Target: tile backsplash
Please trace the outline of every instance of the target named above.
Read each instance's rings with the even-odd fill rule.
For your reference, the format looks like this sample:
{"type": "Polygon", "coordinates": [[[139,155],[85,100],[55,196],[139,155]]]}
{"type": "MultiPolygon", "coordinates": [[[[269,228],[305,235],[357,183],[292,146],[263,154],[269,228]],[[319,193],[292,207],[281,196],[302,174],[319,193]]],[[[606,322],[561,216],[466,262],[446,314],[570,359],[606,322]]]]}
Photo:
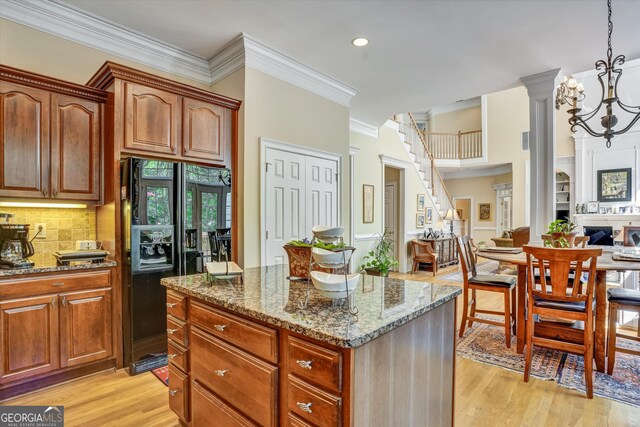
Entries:
{"type": "Polygon", "coordinates": [[[35,223],[46,223],[46,239],[37,238],[32,241],[36,255],[30,258],[38,266],[51,266],[56,264],[56,260],[52,254],[58,250],[75,249],[75,240],[96,240],[96,209],[92,205],[86,208],[2,208],[2,211],[14,214],[10,222],[18,224],[30,224],[30,238],[34,236],[37,231],[35,223]]]}

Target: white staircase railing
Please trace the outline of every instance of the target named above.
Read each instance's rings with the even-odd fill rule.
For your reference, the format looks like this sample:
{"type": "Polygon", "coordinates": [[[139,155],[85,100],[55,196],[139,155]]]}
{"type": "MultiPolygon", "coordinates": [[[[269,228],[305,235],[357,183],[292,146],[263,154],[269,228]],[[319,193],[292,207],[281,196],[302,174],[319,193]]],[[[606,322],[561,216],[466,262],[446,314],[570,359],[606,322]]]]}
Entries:
{"type": "Polygon", "coordinates": [[[455,159],[460,160],[476,158],[483,158],[482,147],[482,130],[475,131],[452,133],[444,133],[428,132],[424,133],[426,142],[429,149],[435,159],[455,159]]]}
{"type": "Polygon", "coordinates": [[[420,173],[425,181],[427,186],[442,218],[444,217],[449,209],[454,209],[453,201],[446,188],[443,180],[435,165],[435,160],[432,154],[428,148],[423,134],[419,129],[411,113],[406,114],[408,115],[403,115],[403,120],[400,124],[402,132],[405,134],[405,143],[409,145],[409,150],[411,154],[415,156],[414,160],[419,166],[420,173]]]}

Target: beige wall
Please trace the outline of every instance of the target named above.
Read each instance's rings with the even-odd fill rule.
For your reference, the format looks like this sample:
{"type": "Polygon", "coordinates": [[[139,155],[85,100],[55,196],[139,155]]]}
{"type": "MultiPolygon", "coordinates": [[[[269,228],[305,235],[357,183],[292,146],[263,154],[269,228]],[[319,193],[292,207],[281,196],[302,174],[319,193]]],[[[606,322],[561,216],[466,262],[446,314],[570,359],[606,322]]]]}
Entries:
{"type": "Polygon", "coordinates": [[[11,66],[84,85],[89,80],[105,61],[109,60],[124,65],[133,67],[140,70],[195,86],[202,89],[210,89],[207,84],[165,72],[89,47],[4,19],[0,18],[0,63],[11,66]]]}
{"type": "Polygon", "coordinates": [[[479,130],[482,128],[481,117],[481,106],[474,107],[437,115],[431,118],[428,122],[428,130],[432,132],[457,133],[458,131],[465,132],[479,130]]]}
{"type": "Polygon", "coordinates": [[[261,234],[260,217],[260,154],[260,137],[289,144],[321,150],[342,156],[342,166],[341,211],[342,223],[345,227],[345,235],[349,235],[349,182],[345,177],[349,177],[349,113],[348,108],[254,69],[246,67],[245,71],[244,132],[243,153],[241,157],[244,173],[244,182],[239,196],[242,200],[243,211],[244,257],[241,261],[245,268],[261,265],[261,257],[258,238],[261,234]]]}
{"type": "MultiPolygon", "coordinates": [[[[496,192],[492,187],[492,185],[512,182],[512,173],[493,176],[478,177],[446,180],[445,184],[452,197],[471,197],[470,213],[466,212],[466,216],[471,218],[470,226],[471,228],[471,235],[476,242],[483,241],[490,241],[491,237],[496,237],[497,230],[496,229],[496,192]],[[478,221],[478,203],[491,203],[492,211],[492,221],[478,221]]],[[[514,228],[525,224],[514,222],[514,228]]],[[[514,205],[514,213],[516,208],[514,205]]]]}

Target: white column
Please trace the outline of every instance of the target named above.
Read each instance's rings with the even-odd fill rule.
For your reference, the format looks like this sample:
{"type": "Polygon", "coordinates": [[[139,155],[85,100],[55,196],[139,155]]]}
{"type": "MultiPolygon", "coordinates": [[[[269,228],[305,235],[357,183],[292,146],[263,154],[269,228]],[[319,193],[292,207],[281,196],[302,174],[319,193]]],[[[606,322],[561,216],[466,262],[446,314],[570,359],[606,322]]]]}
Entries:
{"type": "Polygon", "coordinates": [[[541,241],[541,235],[547,231],[547,225],[555,219],[555,180],[556,146],[556,119],[554,97],[561,69],[555,69],[549,71],[521,78],[528,91],[530,116],[530,134],[529,138],[530,154],[530,217],[531,241],[541,241]]]}

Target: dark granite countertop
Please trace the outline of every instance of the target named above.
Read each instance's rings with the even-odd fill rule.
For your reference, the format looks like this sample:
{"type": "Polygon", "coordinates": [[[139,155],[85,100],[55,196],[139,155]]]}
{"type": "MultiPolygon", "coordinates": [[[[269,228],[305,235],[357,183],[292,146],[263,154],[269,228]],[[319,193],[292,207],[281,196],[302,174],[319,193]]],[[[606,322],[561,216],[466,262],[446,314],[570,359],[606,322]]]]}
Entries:
{"type": "Polygon", "coordinates": [[[73,265],[63,266],[36,266],[32,268],[22,269],[0,269],[0,279],[9,277],[29,275],[60,272],[70,272],[84,270],[108,268],[118,266],[115,261],[106,260],[105,262],[97,263],[90,263],[73,265]]]}
{"type": "Polygon", "coordinates": [[[349,314],[347,306],[334,305],[334,301],[321,297],[311,285],[309,304],[306,309],[300,308],[299,303],[305,300],[306,282],[293,282],[286,279],[288,272],[288,266],[270,266],[245,269],[243,283],[239,277],[227,280],[218,280],[212,284],[207,281],[205,274],[189,275],[162,279],[161,283],[167,287],[243,315],[308,336],[327,343],[346,348],[357,347],[408,322],[413,319],[451,300],[461,293],[461,288],[454,286],[367,276],[362,276],[353,296],[354,303],[359,309],[357,316],[349,314]]]}

